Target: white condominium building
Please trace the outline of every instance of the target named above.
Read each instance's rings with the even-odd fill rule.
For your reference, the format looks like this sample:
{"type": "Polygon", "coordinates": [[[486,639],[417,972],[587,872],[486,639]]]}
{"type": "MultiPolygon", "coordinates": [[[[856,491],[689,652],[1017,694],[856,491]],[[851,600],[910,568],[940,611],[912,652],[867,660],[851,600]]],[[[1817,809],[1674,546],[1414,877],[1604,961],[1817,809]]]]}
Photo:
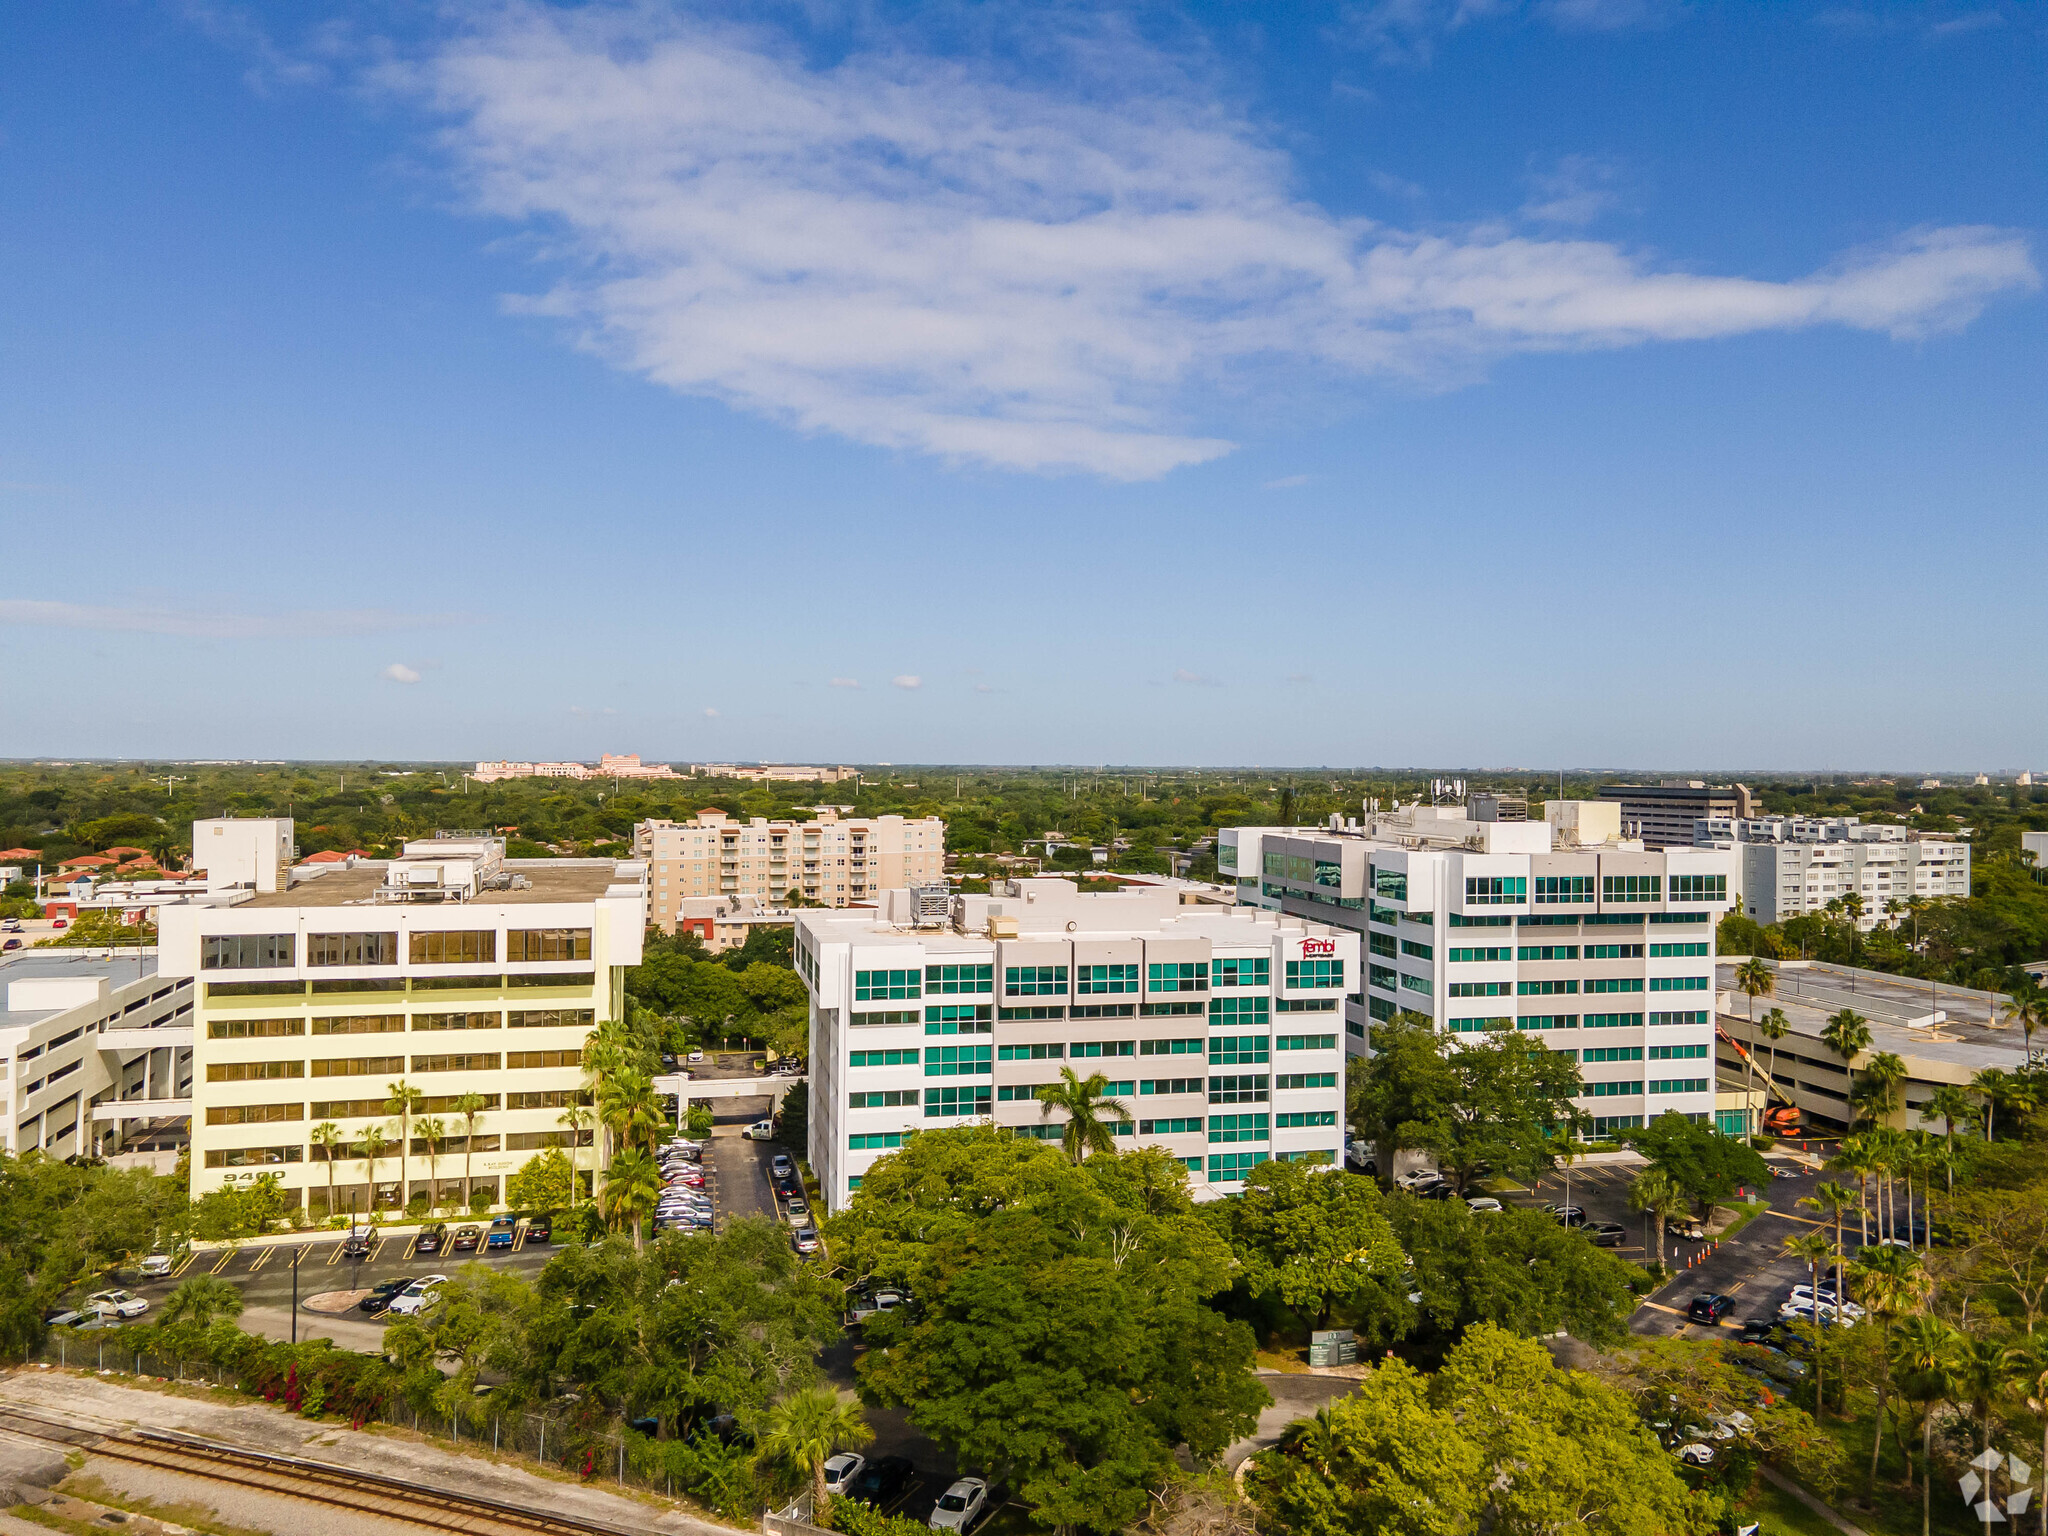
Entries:
{"type": "Polygon", "coordinates": [[[1622,809],[1613,802],[1546,802],[1544,821],[1475,822],[1461,806],[1409,807],[1329,830],[1237,828],[1219,834],[1219,875],[1236,879],[1239,903],[1345,927],[1365,938],[1365,974],[1345,1004],[1347,1049],[1365,1054],[1371,1025],[1404,1011],[1422,1014],[1453,1036],[1509,1029],[1537,1033],[1550,1048],[1576,1057],[1586,1090],[1578,1102],[1598,1132],[1637,1126],[1671,1109],[1704,1120],[1714,1115],[1715,922],[1730,907],[1729,855],[1711,849],[1646,850],[1640,841],[1620,839],[1622,809]]]}
{"type": "Polygon", "coordinates": [[[386,1106],[395,1082],[422,1091],[417,1116],[439,1118],[444,1135],[436,1141],[413,1120],[404,1174],[413,1192],[428,1191],[437,1202],[460,1197],[466,1151],[476,1184],[492,1193],[538,1149],[572,1144],[561,1114],[587,1098],[581,1055],[591,1028],[621,1010],[624,969],[640,961],[647,899],[641,867],[607,860],[505,860],[499,838],[452,833],[407,844],[397,860],[359,862],[222,907],[166,907],[159,916],[161,975],[195,981],[190,1184],[195,1196],[230,1183],[275,1175],[288,1200],[325,1212],[331,1183],[337,1211],[401,1206],[398,1117],[386,1106]],[[344,1139],[331,1169],[309,1133],[323,1122],[335,1123],[344,1139]],[[473,1091],[485,1109],[471,1142],[455,1101],[473,1091]],[[388,1148],[372,1166],[363,1137],[373,1128],[387,1138],[388,1148]]]}
{"type": "Polygon", "coordinates": [[[875,901],[883,890],[942,882],[944,874],[945,821],[939,818],[907,819],[899,815],[842,820],[835,811],[821,810],[811,821],[734,820],[721,810],[705,809],[687,823],[655,818],[635,827],[635,855],[649,864],[651,921],[672,934],[688,897],[751,897],[773,905],[798,894],[811,903],[832,907],[875,901]]]}
{"type": "Polygon", "coordinates": [[[1341,1000],[1359,974],[1359,936],[1298,917],[1211,905],[1184,905],[1172,888],[1083,895],[1066,879],[1026,879],[1000,884],[987,896],[891,890],[877,915],[802,911],[797,922],[796,961],[811,998],[810,1158],[832,1210],[842,1208],[874,1162],[923,1129],[989,1121],[1025,1136],[1058,1139],[1065,1118],[1046,1114],[1036,1094],[1070,1066],[1082,1079],[1100,1071],[1134,1118],[1116,1131],[1132,1146],[1157,1145],[1185,1163],[1202,1197],[1235,1191],[1251,1168],[1272,1158],[1335,1162],[1344,1138],[1341,1000]]]}
{"type": "Polygon", "coordinates": [[[1926,833],[1893,824],[1863,824],[1859,818],[1764,817],[1758,818],[1709,817],[1695,822],[1694,845],[1728,851],[1733,857],[1732,886],[1746,913],[1765,925],[1824,910],[1829,903],[1856,893],[1863,903],[1858,927],[1866,931],[1903,913],[1909,900],[1967,896],[1970,891],[1970,846],[1948,834],[1926,833]]]}

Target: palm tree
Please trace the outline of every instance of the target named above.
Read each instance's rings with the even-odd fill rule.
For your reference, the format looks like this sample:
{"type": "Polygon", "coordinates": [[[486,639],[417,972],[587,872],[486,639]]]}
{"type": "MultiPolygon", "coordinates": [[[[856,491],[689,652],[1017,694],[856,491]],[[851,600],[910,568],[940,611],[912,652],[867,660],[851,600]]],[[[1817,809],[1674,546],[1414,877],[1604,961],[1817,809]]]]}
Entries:
{"type": "Polygon", "coordinates": [[[1629,1188],[1628,1198],[1631,1209],[1645,1211],[1653,1216],[1656,1236],[1654,1250],[1656,1262],[1662,1264],[1665,1254],[1665,1224],[1671,1214],[1684,1207],[1686,1196],[1669,1171],[1652,1166],[1635,1177],[1629,1188]]]}
{"type": "Polygon", "coordinates": [[[1872,1039],[1867,1019],[1845,1007],[1829,1017],[1821,1032],[1821,1040],[1832,1052],[1842,1058],[1845,1072],[1853,1092],[1855,1058],[1869,1047],[1872,1039]]]}
{"type": "MultiPolygon", "coordinates": [[[[1753,1098],[1754,1052],[1756,1028],[1754,1004],[1757,997],[1773,995],[1775,987],[1775,971],[1760,957],[1753,956],[1736,968],[1735,975],[1736,986],[1747,996],[1751,1036],[1749,1048],[1745,1053],[1745,1089],[1744,1110],[1746,1122],[1751,1122],[1753,1098]]],[[[1761,1128],[1756,1123],[1747,1123],[1747,1131],[1753,1135],[1761,1128]]]]}
{"type": "Polygon", "coordinates": [[[415,1128],[420,1136],[427,1144],[430,1163],[430,1208],[439,1204],[438,1164],[447,1132],[446,1124],[440,1116],[431,1116],[420,1119],[415,1128]]]}
{"type": "Polygon", "coordinates": [[[1329,1476],[1331,1467],[1343,1451],[1327,1402],[1311,1416],[1294,1420],[1282,1432],[1276,1448],[1283,1454],[1304,1461],[1320,1475],[1329,1476]]]}
{"type": "MultiPolygon", "coordinates": [[[[2022,1380],[2026,1388],[2028,1409],[2043,1418],[2043,1466],[2048,1466],[2048,1340],[2034,1338],[2026,1351],[2022,1369],[2022,1380]]],[[[2042,1536],[2048,1536],[2048,1501],[2041,1504],[2042,1536]]]]}
{"type": "Polygon", "coordinates": [[[1880,1324],[1881,1349],[1877,1360],[1880,1366],[1873,1449],[1867,1484],[1867,1495],[1874,1496],[1886,1408],[1890,1389],[1891,1329],[1896,1318],[1922,1302],[1928,1291],[1928,1278],[1920,1263],[1911,1253],[1892,1247],[1876,1247],[1860,1252],[1853,1270],[1858,1295],[1880,1324]]]}
{"type": "Polygon", "coordinates": [[[367,1204],[371,1213],[376,1211],[376,1169],[389,1144],[382,1126],[373,1126],[366,1129],[359,1142],[362,1149],[361,1158],[365,1165],[368,1188],[367,1204]]]}
{"type": "Polygon", "coordinates": [[[558,1116],[558,1123],[568,1130],[570,1137],[570,1157],[572,1176],[570,1205],[573,1210],[580,1201],[580,1155],[581,1135],[592,1124],[593,1112],[588,1106],[573,1103],[558,1116]]]}
{"type": "Polygon", "coordinates": [[[1049,1119],[1054,1109],[1064,1109],[1069,1117],[1062,1134],[1062,1144],[1070,1159],[1077,1165],[1090,1154],[1115,1150],[1114,1136],[1104,1116],[1129,1125],[1134,1117],[1122,1101],[1102,1097],[1109,1081],[1100,1071],[1083,1080],[1069,1067],[1061,1067],[1062,1083],[1040,1087],[1041,1119],[1049,1119]]]}
{"type": "Polygon", "coordinates": [[[210,1273],[198,1273],[185,1278],[163,1300],[160,1316],[164,1324],[190,1323],[203,1330],[218,1319],[238,1316],[243,1310],[244,1300],[238,1287],[210,1273]]]}
{"type": "MultiPolygon", "coordinates": [[[[1776,1083],[1776,1065],[1775,1056],[1777,1045],[1790,1031],[1790,1021],[1782,1009],[1774,1005],[1754,1026],[1754,1031],[1770,1043],[1770,1054],[1767,1072],[1774,1087],[1776,1083]]],[[[1791,1103],[1790,1095],[1779,1090],[1787,1103],[1791,1103]]]]}
{"type": "Polygon", "coordinates": [[[1992,1411],[1996,1401],[2015,1381],[2025,1365],[2024,1353],[1993,1337],[1964,1335],[1955,1349],[1951,1371],[1951,1385],[1970,1406],[1982,1429],[1982,1450],[1988,1450],[1992,1429],[1992,1411]]]}
{"type": "Polygon", "coordinates": [[[1825,1219],[1832,1219],[1835,1230],[1834,1240],[1837,1296],[1844,1294],[1844,1278],[1842,1270],[1843,1250],[1843,1212],[1860,1202],[1857,1193],[1838,1183],[1829,1181],[1817,1185],[1812,1195],[1798,1200],[1796,1204],[1820,1211],[1825,1219]]]}
{"type": "Polygon", "coordinates": [[[784,1461],[809,1477],[812,1487],[812,1523],[824,1527],[829,1514],[829,1497],[825,1484],[825,1463],[841,1449],[869,1443],[875,1436],[857,1402],[842,1401],[834,1387],[819,1386],[792,1394],[770,1407],[757,1453],[759,1459],[784,1461]]]}
{"type": "MultiPolygon", "coordinates": [[[[1932,1490],[1931,1436],[1934,1406],[1949,1394],[1949,1370],[1961,1337],[1951,1325],[1933,1315],[1922,1313],[1906,1318],[1891,1340],[1888,1362],[1891,1372],[1900,1379],[1902,1392],[1923,1405],[1922,1430],[1923,1536],[1930,1536],[1932,1490]]],[[[1909,1487],[1912,1467],[1908,1461],[1909,1487]]]]}
{"type": "Polygon", "coordinates": [[[1821,1346],[1821,1311],[1819,1299],[1820,1273],[1835,1256],[1836,1250],[1824,1231],[1809,1231],[1785,1237],[1782,1241],[1783,1252],[1809,1266],[1814,1304],[1815,1337],[1814,1364],[1816,1387],[1815,1415],[1817,1420],[1825,1417],[1824,1376],[1824,1352],[1821,1346]]]}
{"type": "Polygon", "coordinates": [[[465,1212],[470,1208],[472,1197],[471,1159],[483,1113],[490,1107],[492,1101],[485,1095],[473,1090],[456,1097],[452,1107],[461,1118],[465,1130],[463,1205],[465,1212]]]}
{"type": "Polygon", "coordinates": [[[1897,1106],[1899,1090],[1910,1074],[1902,1058],[1893,1052],[1880,1052],[1871,1056],[1864,1065],[1862,1076],[1865,1102],[1874,1112],[1873,1118],[1881,1125],[1887,1125],[1897,1106]]]}
{"type": "MultiPolygon", "coordinates": [[[[1972,1101],[1969,1090],[1961,1085],[1950,1083],[1939,1086],[1929,1097],[1922,1109],[1923,1117],[1940,1118],[1944,1123],[1946,1140],[1953,1145],[1957,1120],[1974,1119],[1977,1107],[1972,1101]]],[[[2048,1509],[2048,1502],[2044,1502],[2044,1509],[2048,1509]]]]}
{"type": "Polygon", "coordinates": [[[1988,1068],[1975,1073],[1970,1086],[1983,1098],[1986,1107],[1985,1134],[1987,1141],[1995,1139],[1994,1122],[1996,1109],[2002,1107],[2015,1116],[2021,1116],[2035,1107],[2033,1094],[2023,1079],[2000,1068],[1988,1068]]]}
{"type": "Polygon", "coordinates": [[[339,1149],[346,1145],[344,1134],[336,1122],[324,1121],[312,1128],[309,1134],[309,1142],[317,1148],[327,1165],[328,1185],[327,1213],[330,1218],[335,1215],[335,1174],[334,1165],[339,1149]]]}
{"type": "Polygon", "coordinates": [[[1870,1240],[1868,1183],[1877,1166],[1877,1159],[1870,1137],[1858,1134],[1844,1138],[1828,1167],[1856,1174],[1858,1181],[1857,1187],[1860,1221],[1860,1241],[1867,1244],[1870,1240]]]}
{"type": "Polygon", "coordinates": [[[602,1207],[607,1218],[616,1226],[631,1223],[636,1254],[644,1251],[644,1222],[646,1215],[654,1209],[663,1188],[660,1169],[649,1152],[637,1147],[623,1150],[613,1158],[607,1170],[602,1193],[602,1207]]]}
{"type": "Polygon", "coordinates": [[[401,1184],[400,1207],[402,1213],[410,1207],[410,1191],[407,1159],[411,1137],[412,1120],[425,1096],[423,1090],[408,1084],[402,1078],[387,1084],[386,1113],[397,1116],[399,1123],[399,1144],[401,1164],[401,1184]]]}

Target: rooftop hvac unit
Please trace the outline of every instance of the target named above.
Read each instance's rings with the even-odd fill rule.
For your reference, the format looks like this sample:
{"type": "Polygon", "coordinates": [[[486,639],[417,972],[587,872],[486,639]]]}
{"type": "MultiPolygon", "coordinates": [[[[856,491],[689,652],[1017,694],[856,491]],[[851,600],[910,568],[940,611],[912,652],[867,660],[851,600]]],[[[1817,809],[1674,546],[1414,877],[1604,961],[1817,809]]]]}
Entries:
{"type": "Polygon", "coordinates": [[[911,922],[915,927],[944,926],[950,921],[951,899],[949,888],[943,884],[925,884],[909,887],[912,900],[911,922]]]}

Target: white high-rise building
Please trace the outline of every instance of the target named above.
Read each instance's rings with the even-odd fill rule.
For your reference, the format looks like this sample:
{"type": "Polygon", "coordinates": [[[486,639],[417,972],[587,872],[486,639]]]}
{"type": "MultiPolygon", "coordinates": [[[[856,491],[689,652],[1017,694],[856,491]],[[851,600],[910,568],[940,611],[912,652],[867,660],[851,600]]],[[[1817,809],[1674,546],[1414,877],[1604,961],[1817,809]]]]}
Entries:
{"type": "Polygon", "coordinates": [[[1764,925],[1819,911],[1853,893],[1863,902],[1859,925],[1865,932],[1904,913],[1908,901],[1968,896],[1972,863],[1969,844],[1950,835],[1922,832],[1894,824],[1865,824],[1858,818],[1816,818],[1773,816],[1762,818],[1707,817],[1695,822],[1694,846],[1719,849],[1732,854],[1731,888],[1748,914],[1764,925]]]}
{"type": "Polygon", "coordinates": [[[1539,1033],[1547,1047],[1576,1057],[1586,1090],[1578,1102],[1598,1132],[1637,1126],[1669,1110],[1706,1120],[1714,1114],[1715,924],[1730,905],[1730,855],[1711,849],[1650,850],[1621,834],[1622,807],[1613,802],[1549,802],[1542,821],[1474,821],[1463,806],[1410,806],[1327,830],[1228,828],[1219,835],[1219,875],[1236,880],[1239,903],[1348,928],[1365,939],[1364,976],[1345,1002],[1346,1047],[1366,1054],[1372,1025],[1405,1011],[1424,1015],[1455,1036],[1507,1029],[1539,1033]]]}
{"type": "Polygon", "coordinates": [[[1335,1164],[1344,1142],[1341,999],[1358,982],[1359,936],[1293,916],[1211,905],[1185,905],[1170,887],[1085,895],[1066,879],[1026,879],[1000,884],[987,896],[889,890],[878,913],[802,911],[797,918],[796,960],[811,1000],[809,1156],[831,1209],[841,1209],[873,1163],[924,1129],[988,1121],[1025,1136],[1058,1139],[1065,1122],[1045,1113],[1036,1093],[1070,1067],[1083,1078],[1100,1071],[1132,1115],[1128,1145],[1160,1145],[1185,1163],[1203,1197],[1234,1191],[1251,1168],[1274,1157],[1335,1164]]]}
{"type": "Polygon", "coordinates": [[[906,818],[898,815],[841,819],[837,811],[821,808],[809,822],[734,819],[714,808],[686,822],[652,818],[635,826],[635,853],[649,864],[651,920],[666,932],[674,932],[686,899],[728,897],[778,904],[797,894],[813,904],[836,907],[873,902],[886,890],[944,880],[945,822],[938,817],[906,818]]]}

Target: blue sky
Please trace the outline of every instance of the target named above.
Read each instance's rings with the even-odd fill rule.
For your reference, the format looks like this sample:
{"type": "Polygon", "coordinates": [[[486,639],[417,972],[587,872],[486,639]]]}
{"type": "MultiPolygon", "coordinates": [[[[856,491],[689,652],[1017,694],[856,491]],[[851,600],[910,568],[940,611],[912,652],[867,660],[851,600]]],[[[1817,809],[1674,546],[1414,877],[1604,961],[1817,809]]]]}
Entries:
{"type": "Polygon", "coordinates": [[[1739,6],[1636,0],[1393,0],[1330,6],[255,6],[137,3],[23,12],[0,67],[0,754],[475,758],[633,751],[659,759],[2005,769],[2048,766],[2043,255],[2048,8],[2015,5],[1739,6]]]}

